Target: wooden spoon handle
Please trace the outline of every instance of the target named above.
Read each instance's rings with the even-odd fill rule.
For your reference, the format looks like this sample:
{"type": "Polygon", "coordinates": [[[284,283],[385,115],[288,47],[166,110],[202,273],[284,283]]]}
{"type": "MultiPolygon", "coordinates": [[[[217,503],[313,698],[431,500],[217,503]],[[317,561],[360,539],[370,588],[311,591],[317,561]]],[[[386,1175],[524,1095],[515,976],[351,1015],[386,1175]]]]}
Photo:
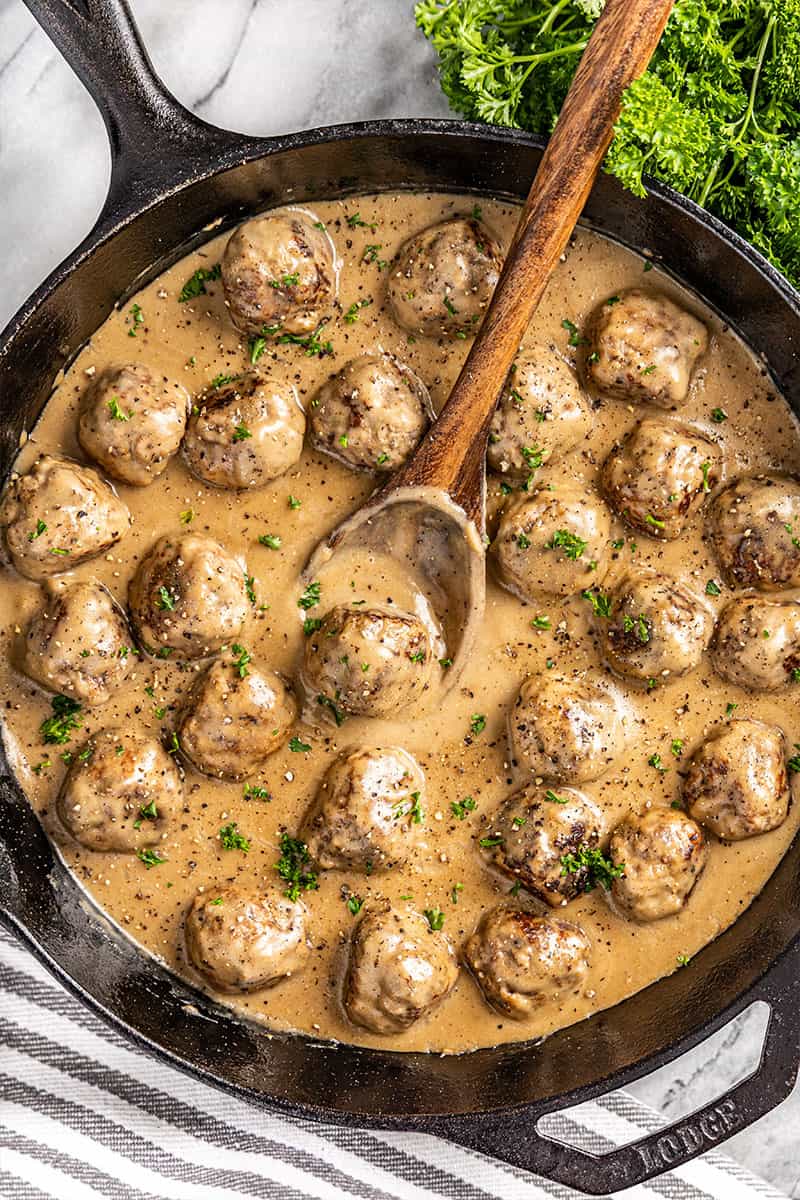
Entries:
{"type": "Polygon", "coordinates": [[[527,199],[499,281],[482,324],[446,405],[412,459],[393,478],[388,488],[424,485],[444,489],[481,528],[483,516],[483,486],[486,439],[492,414],[527,327],[579,217],[609,145],[625,88],[647,68],[675,0],[608,0],[580,62],[527,199]]]}

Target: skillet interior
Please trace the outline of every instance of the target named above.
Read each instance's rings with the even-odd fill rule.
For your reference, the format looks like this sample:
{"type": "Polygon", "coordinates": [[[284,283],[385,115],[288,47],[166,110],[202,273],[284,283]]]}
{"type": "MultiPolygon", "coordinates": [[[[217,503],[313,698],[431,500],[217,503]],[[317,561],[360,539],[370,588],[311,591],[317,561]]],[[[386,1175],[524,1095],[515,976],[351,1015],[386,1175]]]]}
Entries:
{"type": "MultiPolygon", "coordinates": [[[[507,1047],[455,1058],[409,1055],[316,1043],[304,1036],[273,1036],[259,1027],[242,1025],[162,969],[107,923],[55,857],[18,790],[8,782],[0,794],[0,907],[44,959],[81,995],[155,1050],[254,1099],[344,1119],[367,1115],[373,1124],[415,1124],[427,1114],[472,1113],[529,1103],[544,1110],[585,1099],[671,1060],[761,993],[757,984],[772,963],[800,941],[800,878],[797,840],[762,893],[740,919],[686,968],[589,1021],[559,1032],[537,1047],[507,1047]]],[[[48,396],[54,375],[107,316],[114,303],[204,238],[195,231],[221,216],[226,225],[273,204],[405,187],[468,191],[522,198],[539,160],[535,140],[451,123],[397,121],[284,139],[261,159],[263,145],[228,156],[239,164],[188,184],[62,266],[12,323],[0,348],[0,467],[6,476],[23,430],[31,427],[48,396]]],[[[796,411],[800,411],[800,312],[795,293],[735,237],[723,240],[715,223],[664,190],[642,204],[604,176],[592,194],[586,216],[598,230],[638,250],[650,250],[763,353],[778,386],[796,411]]],[[[781,968],[773,975],[772,994],[783,986],[781,968]]]]}

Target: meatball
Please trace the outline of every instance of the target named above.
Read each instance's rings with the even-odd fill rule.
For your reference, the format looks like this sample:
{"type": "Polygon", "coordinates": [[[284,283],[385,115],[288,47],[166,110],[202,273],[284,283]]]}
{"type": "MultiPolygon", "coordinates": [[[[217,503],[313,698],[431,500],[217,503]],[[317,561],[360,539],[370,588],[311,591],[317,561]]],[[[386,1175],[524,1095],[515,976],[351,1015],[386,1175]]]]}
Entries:
{"type": "Polygon", "coordinates": [[[403,710],[415,704],[430,682],[433,666],[432,650],[428,633],[423,623],[415,616],[376,606],[371,608],[350,608],[339,605],[327,612],[318,631],[306,641],[304,659],[304,680],[309,690],[317,694],[318,702],[330,710],[339,724],[341,710],[348,714],[375,717],[391,715],[402,717],[403,710]]]}
{"type": "Polygon", "coordinates": [[[617,297],[612,297],[602,305],[594,322],[591,351],[587,359],[588,378],[601,393],[626,401],[645,402],[664,408],[673,408],[682,404],[686,399],[697,359],[708,347],[708,331],[703,323],[665,296],[632,289],[617,297]]]}
{"type": "Polygon", "coordinates": [[[736,598],[725,607],[718,622],[711,648],[713,667],[722,678],[733,684],[758,691],[775,691],[791,683],[800,681],[800,603],[791,600],[773,601],[757,598],[736,598]]]}
{"type": "Polygon", "coordinates": [[[482,840],[490,864],[554,907],[562,905],[587,889],[588,869],[566,873],[562,859],[584,847],[595,848],[605,835],[606,823],[602,810],[591,797],[573,788],[561,788],[558,793],[538,786],[528,786],[508,798],[501,806],[489,829],[489,835],[482,840]]]}
{"type": "Polygon", "coordinates": [[[602,680],[579,676],[567,677],[549,674],[544,678],[530,677],[523,684],[508,720],[513,758],[533,776],[557,782],[584,782],[598,778],[624,750],[628,737],[628,723],[621,696],[602,680]]]}
{"type": "Polygon", "coordinates": [[[624,873],[613,880],[610,895],[614,907],[628,918],[641,922],[650,922],[678,913],[685,905],[705,865],[708,855],[708,847],[702,830],[698,824],[683,812],[665,808],[652,808],[641,816],[630,815],[613,832],[610,845],[610,856],[615,866],[624,868],[624,873]]]}
{"type": "Polygon", "coordinates": [[[508,1017],[519,1020],[527,1018],[542,1004],[579,989],[587,978],[590,967],[590,941],[578,926],[562,920],[537,916],[509,905],[501,905],[486,913],[464,947],[464,958],[489,1004],[508,1017]]]}
{"type": "Polygon", "coordinates": [[[408,905],[395,908],[386,902],[365,912],[356,930],[352,942],[343,999],[345,1011],[352,1022],[379,1034],[400,1033],[443,1001],[454,986],[458,975],[458,964],[451,941],[444,933],[432,930],[424,916],[408,905]]]}
{"type": "Polygon", "coordinates": [[[78,439],[85,452],[103,467],[109,475],[127,484],[145,487],[161,474],[178,449],[185,430],[189,407],[188,392],[177,383],[170,383],[143,364],[129,364],[108,369],[88,388],[82,400],[78,425],[78,439]]]}
{"type": "Polygon", "coordinates": [[[304,820],[298,836],[307,846],[312,859],[322,869],[349,869],[371,874],[407,860],[419,842],[424,814],[425,780],[421,769],[413,757],[400,747],[353,749],[343,752],[330,767],[304,820]]]}
{"type": "MultiPolygon", "coordinates": [[[[178,735],[181,751],[198,770],[207,775],[226,780],[239,780],[247,778],[263,767],[269,756],[283,744],[297,715],[297,705],[294,695],[278,674],[235,659],[214,662],[194,685],[179,724],[178,735]]],[[[234,653],[242,648],[236,645],[234,653]]]]}
{"type": "Polygon", "coordinates": [[[717,497],[712,508],[709,534],[725,576],[731,586],[770,591],[800,587],[800,481],[775,475],[741,479],[717,497]]]}
{"type": "Polygon", "coordinates": [[[591,430],[591,414],[587,400],[574,373],[552,347],[538,347],[522,354],[512,369],[493,417],[489,435],[488,462],[492,469],[517,481],[525,480],[531,473],[534,462],[549,460],[554,453],[565,453],[580,443],[591,430]]]}
{"type": "Polygon", "coordinates": [[[275,889],[253,893],[235,885],[217,889],[211,886],[196,895],[185,919],[186,950],[191,963],[221,992],[253,991],[273,986],[304,968],[310,952],[306,928],[307,910],[300,901],[291,901],[275,889]]]}
{"type": "Polygon", "coordinates": [[[213,539],[198,535],[186,534],[178,537],[165,536],[159,539],[141,562],[129,585],[128,596],[133,623],[143,648],[158,657],[201,658],[215,653],[238,637],[247,616],[246,572],[242,563],[213,539]]]}
{"type": "Polygon", "coordinates": [[[637,424],[621,444],[615,445],[603,466],[600,478],[602,491],[617,514],[637,531],[661,540],[673,540],[680,537],[689,518],[702,507],[708,495],[722,477],[722,464],[718,450],[712,443],[688,427],[649,417],[637,424]]]}
{"type": "Polygon", "coordinates": [[[59,794],[57,805],[59,817],[70,834],[86,848],[101,851],[133,852],[158,844],[180,812],[183,804],[182,782],[177,767],[158,740],[129,728],[111,728],[97,732],[73,759],[59,794]]]}
{"type": "Polygon", "coordinates": [[[78,582],[62,587],[53,586],[45,596],[42,606],[30,623],[24,642],[21,665],[23,672],[50,690],[63,694],[80,703],[95,706],[106,704],[124,683],[135,656],[131,652],[132,640],[124,615],[108,591],[97,583],[78,582]]]}
{"type": "Polygon", "coordinates": [[[435,337],[442,335],[474,334],[492,297],[502,266],[501,250],[486,228],[475,219],[459,217],[443,221],[412,236],[401,247],[390,268],[388,295],[390,309],[397,324],[412,333],[435,337]]]}
{"type": "Polygon", "coordinates": [[[44,454],[25,475],[12,479],[0,504],[0,525],[4,529],[6,545],[14,566],[19,573],[30,579],[39,580],[65,572],[102,553],[119,540],[130,526],[129,510],[94,469],[44,454]]]}
{"type": "Polygon", "coordinates": [[[609,563],[611,524],[609,512],[600,498],[583,488],[564,483],[555,490],[542,487],[510,504],[502,513],[494,545],[494,553],[501,581],[513,592],[524,599],[533,599],[538,591],[567,597],[605,579],[609,563]]]}
{"type": "Polygon", "coordinates": [[[305,430],[305,416],[297,401],[294,388],[279,388],[261,373],[249,372],[205,397],[190,419],[183,443],[184,457],[191,471],[206,483],[225,489],[240,490],[261,487],[283,474],[298,461],[302,453],[305,430]]]}
{"type": "Polygon", "coordinates": [[[324,383],[312,402],[310,420],[312,442],[316,449],[331,454],[354,469],[391,472],[405,462],[422,438],[432,416],[430,397],[424,384],[408,366],[388,353],[364,355],[351,361],[324,383]]]}
{"type": "Polygon", "coordinates": [[[597,628],[601,646],[607,660],[614,670],[630,679],[645,681],[684,674],[697,666],[711,637],[713,626],[712,615],[698,597],[676,580],[652,571],[644,571],[625,577],[610,594],[610,616],[598,615],[597,628]]]}
{"type": "Polygon", "coordinates": [[[779,826],[787,816],[790,798],[787,770],[785,737],[781,729],[756,720],[741,719],[730,722],[703,744],[693,755],[684,784],[684,802],[691,816],[721,839],[735,841],[767,832],[779,826]]]}
{"type": "Polygon", "coordinates": [[[313,332],[330,312],[337,293],[337,269],[335,249],[330,237],[312,213],[293,209],[255,218],[239,226],[228,241],[221,264],[221,274],[225,297],[234,326],[246,335],[259,335],[264,328],[279,328],[287,334],[304,335],[313,332]]]}

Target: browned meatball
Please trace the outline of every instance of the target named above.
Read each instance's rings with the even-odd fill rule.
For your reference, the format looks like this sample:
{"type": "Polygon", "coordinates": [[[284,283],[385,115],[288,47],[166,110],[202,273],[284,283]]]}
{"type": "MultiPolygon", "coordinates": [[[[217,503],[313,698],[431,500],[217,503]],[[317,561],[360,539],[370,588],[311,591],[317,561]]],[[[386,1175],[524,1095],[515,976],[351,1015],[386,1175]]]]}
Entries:
{"type": "Polygon", "coordinates": [[[303,672],[305,685],[322,706],[340,721],[339,712],[374,717],[392,715],[402,716],[404,710],[415,704],[429,684],[433,663],[430,641],[426,628],[417,617],[381,607],[353,608],[338,606],[326,613],[319,630],[306,641],[303,672]]]}
{"type": "Polygon", "coordinates": [[[67,571],[105,551],[122,537],[131,524],[128,509],[111,488],[94,469],[44,454],[25,475],[13,477],[0,504],[0,524],[4,529],[6,546],[16,569],[27,578],[39,580],[67,571]]]}
{"type": "Polygon", "coordinates": [[[800,603],[792,600],[781,601],[756,598],[739,598],[730,602],[723,611],[717,625],[711,651],[714,668],[721,677],[733,684],[758,691],[774,691],[800,681],[800,603]]]}
{"type": "Polygon", "coordinates": [[[304,969],[310,951],[306,929],[307,911],[300,901],[291,901],[274,888],[259,892],[233,886],[218,888],[211,886],[196,895],[185,921],[186,947],[190,961],[218,991],[229,993],[260,990],[272,986],[304,969]]]}
{"type": "Polygon", "coordinates": [[[740,719],[732,721],[705,742],[693,755],[684,784],[684,801],[691,816],[723,840],[730,841],[740,840],[770,831],[782,824],[788,813],[790,794],[786,765],[786,745],[783,730],[756,720],[740,719]]]}
{"type": "Polygon", "coordinates": [[[189,421],[183,444],[183,453],[190,470],[206,483],[226,489],[239,490],[261,487],[283,474],[298,461],[302,453],[305,430],[305,416],[297,401],[294,387],[274,385],[263,373],[249,372],[238,379],[207,395],[189,421]]]}
{"type": "Polygon", "coordinates": [[[30,623],[25,639],[21,665],[23,672],[47,688],[93,707],[105,704],[123,686],[134,658],[131,635],[121,610],[107,590],[99,584],[79,582],[62,587],[54,586],[45,596],[41,607],[30,623]]]}
{"type": "Polygon", "coordinates": [[[189,407],[188,393],[181,385],[168,381],[143,364],[129,364],[108,369],[87,389],[81,403],[77,436],[83,449],[114,478],[135,486],[146,486],[160,475],[178,449],[185,430],[189,407]]]}
{"type": "Polygon", "coordinates": [[[664,295],[632,289],[606,301],[601,307],[594,321],[591,351],[587,360],[587,371],[590,380],[601,393],[626,401],[645,402],[664,408],[675,408],[686,400],[697,358],[708,348],[708,333],[704,324],[664,295]]]}
{"type": "Polygon", "coordinates": [[[315,448],[330,454],[354,469],[391,472],[404,463],[416,447],[428,426],[433,413],[427,388],[410,368],[391,354],[365,354],[349,362],[322,385],[312,403],[310,413],[311,437],[315,448]]]}
{"type": "Polygon", "coordinates": [[[379,1034],[400,1033],[440,1004],[454,986],[458,975],[458,964],[452,944],[446,934],[431,929],[425,917],[407,904],[396,908],[385,902],[367,910],[357,927],[352,941],[344,995],[344,1008],[351,1022],[379,1034]]]}
{"type": "Polygon", "coordinates": [[[616,513],[636,530],[658,539],[673,540],[681,536],[687,521],[701,508],[710,492],[721,479],[723,470],[721,456],[714,444],[688,427],[650,417],[638,423],[624,441],[613,448],[601,471],[601,488],[616,513]]]}
{"type": "Polygon", "coordinates": [[[222,282],[232,321],[246,335],[259,335],[264,328],[296,335],[311,334],[329,313],[336,297],[337,281],[336,256],[332,240],[313,214],[297,208],[253,218],[239,226],[228,241],[222,261],[222,282]]]}
{"type": "Polygon", "coordinates": [[[532,675],[524,682],[509,717],[509,728],[512,753],[516,761],[535,777],[558,782],[585,782],[601,776],[623,752],[629,737],[631,719],[617,690],[601,679],[581,676],[567,677],[549,674],[543,678],[532,675]]]}
{"type": "Polygon", "coordinates": [[[546,462],[554,455],[563,454],[581,442],[591,430],[591,410],[575,374],[552,347],[535,347],[521,354],[511,372],[493,417],[489,436],[488,461],[491,469],[520,482],[531,474],[533,462],[546,462]]]}
{"type": "Polygon", "coordinates": [[[644,571],[625,577],[610,594],[611,616],[598,615],[596,624],[601,647],[608,662],[620,674],[634,680],[648,681],[684,674],[697,666],[713,632],[713,616],[699,598],[678,581],[652,571],[644,571]]]}
{"type": "Polygon", "coordinates": [[[371,874],[405,861],[411,856],[420,840],[425,814],[425,780],[421,769],[413,757],[400,747],[346,750],[331,765],[303,822],[298,836],[306,844],[312,859],[323,869],[349,869],[371,874]]]}
{"type": "Polygon", "coordinates": [[[238,637],[247,615],[246,570],[243,564],[213,539],[199,535],[185,534],[178,537],[167,536],[160,538],[141,562],[129,585],[128,598],[132,619],[139,641],[147,651],[160,657],[201,658],[215,653],[238,637]]]}
{"type": "Polygon", "coordinates": [[[494,552],[501,580],[511,591],[525,599],[533,599],[538,591],[566,597],[604,580],[609,566],[611,525],[609,512],[601,499],[586,489],[566,483],[555,490],[542,487],[510,504],[502,514],[494,544],[494,552]]]}
{"type": "Polygon", "coordinates": [[[717,497],[712,508],[709,535],[726,578],[731,586],[753,588],[767,592],[800,586],[800,483],[790,478],[772,475],[741,479],[717,497]]]}
{"type": "Polygon", "coordinates": [[[93,735],[72,761],[58,797],[58,811],[61,821],[76,840],[89,849],[132,853],[159,843],[179,814],[183,803],[183,790],[180,775],[171,757],[157,740],[127,727],[106,728],[93,735]]]}
{"type": "Polygon", "coordinates": [[[245,779],[262,768],[270,755],[284,743],[297,716],[297,705],[293,693],[277,673],[254,666],[238,643],[232,649],[230,658],[213,663],[194,685],[179,724],[178,735],[181,751],[198,770],[210,776],[228,780],[245,779]]]}
{"type": "Polygon", "coordinates": [[[528,786],[511,796],[502,804],[485,837],[481,841],[492,866],[521,883],[524,887],[552,906],[557,907],[587,890],[588,876],[586,869],[566,873],[562,859],[584,847],[595,848],[605,835],[606,824],[603,812],[593,799],[574,788],[560,787],[558,792],[539,786],[528,786]]]}
{"type": "Polygon", "coordinates": [[[624,867],[624,873],[613,881],[610,893],[613,906],[628,918],[641,922],[650,922],[678,913],[685,905],[706,863],[708,848],[702,829],[695,821],[681,811],[664,808],[653,808],[640,816],[631,815],[613,831],[610,846],[610,856],[616,867],[624,867]]]}
{"type": "Polygon", "coordinates": [[[403,328],[413,333],[434,337],[446,334],[474,334],[490,301],[499,277],[502,261],[501,249],[485,227],[474,218],[451,218],[413,235],[403,244],[391,266],[388,287],[389,306],[395,321],[403,328]]]}
{"type": "Polygon", "coordinates": [[[548,917],[539,917],[508,905],[500,905],[485,914],[476,930],[466,942],[464,957],[488,1003],[506,1016],[519,1020],[529,1017],[540,1005],[581,988],[590,970],[590,942],[584,931],[572,923],[548,917]]]}

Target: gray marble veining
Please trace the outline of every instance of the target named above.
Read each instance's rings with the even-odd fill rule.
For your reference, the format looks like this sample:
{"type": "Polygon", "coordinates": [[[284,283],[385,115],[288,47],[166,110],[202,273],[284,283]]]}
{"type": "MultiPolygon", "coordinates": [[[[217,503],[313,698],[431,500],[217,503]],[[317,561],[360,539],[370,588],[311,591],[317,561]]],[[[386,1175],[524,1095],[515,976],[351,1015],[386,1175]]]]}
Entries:
{"type": "MultiPolygon", "coordinates": [[[[414,28],[410,0],[374,0],[360,5],[344,0],[130,0],[157,69],[177,97],[208,120],[233,129],[265,135],[350,120],[389,116],[447,116],[447,106],[437,85],[431,52],[414,28]]],[[[100,207],[107,183],[109,160],[102,123],[90,99],[19,0],[0,0],[0,195],[2,199],[0,325],[4,324],[28,293],[89,229],[100,207]]],[[[764,1021],[757,1014],[747,1014],[694,1052],[629,1089],[669,1118],[688,1112],[749,1070],[757,1060],[764,1021]]],[[[782,1108],[727,1143],[724,1149],[791,1197],[800,1198],[800,1089],[782,1108]]]]}

